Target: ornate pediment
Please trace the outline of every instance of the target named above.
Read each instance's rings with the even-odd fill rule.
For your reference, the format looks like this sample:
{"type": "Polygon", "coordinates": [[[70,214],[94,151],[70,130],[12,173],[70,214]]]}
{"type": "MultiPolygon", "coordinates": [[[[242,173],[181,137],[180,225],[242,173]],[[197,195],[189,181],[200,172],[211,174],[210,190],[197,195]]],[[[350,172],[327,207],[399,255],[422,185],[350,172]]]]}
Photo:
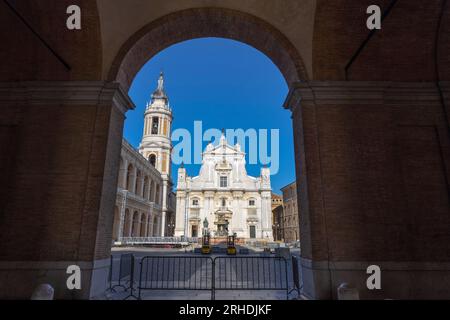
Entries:
{"type": "Polygon", "coordinates": [[[230,171],[232,170],[232,166],[229,162],[224,159],[222,160],[216,164],[215,169],[218,171],[230,171]]]}

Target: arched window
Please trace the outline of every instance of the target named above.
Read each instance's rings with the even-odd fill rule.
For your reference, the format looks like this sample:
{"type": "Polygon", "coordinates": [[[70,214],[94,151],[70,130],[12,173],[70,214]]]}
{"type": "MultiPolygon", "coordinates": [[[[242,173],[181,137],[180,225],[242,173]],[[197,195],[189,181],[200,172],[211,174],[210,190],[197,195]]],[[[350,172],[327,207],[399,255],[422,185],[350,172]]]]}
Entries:
{"type": "Polygon", "coordinates": [[[156,167],[156,156],[155,154],[151,154],[149,157],[149,161],[152,166],[156,167]]]}

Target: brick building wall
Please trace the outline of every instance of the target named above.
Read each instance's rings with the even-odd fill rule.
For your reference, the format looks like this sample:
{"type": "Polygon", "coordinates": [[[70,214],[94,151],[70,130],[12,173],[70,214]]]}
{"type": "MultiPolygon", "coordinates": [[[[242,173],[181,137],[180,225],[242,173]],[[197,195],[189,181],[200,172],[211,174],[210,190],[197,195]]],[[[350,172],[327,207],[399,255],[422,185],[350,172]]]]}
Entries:
{"type": "Polygon", "coordinates": [[[284,211],[282,222],[283,220],[282,232],[284,240],[287,243],[294,242],[300,239],[299,222],[299,214],[297,202],[297,191],[296,181],[286,186],[281,189],[283,194],[283,213],[284,211]]]}

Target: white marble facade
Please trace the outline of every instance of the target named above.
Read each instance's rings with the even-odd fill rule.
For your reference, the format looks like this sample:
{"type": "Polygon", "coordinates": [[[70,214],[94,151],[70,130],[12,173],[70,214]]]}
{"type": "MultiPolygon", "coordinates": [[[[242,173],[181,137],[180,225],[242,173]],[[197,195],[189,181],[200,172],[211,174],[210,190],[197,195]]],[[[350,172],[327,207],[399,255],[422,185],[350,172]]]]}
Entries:
{"type": "Polygon", "coordinates": [[[188,177],[185,168],[180,167],[178,171],[175,236],[201,237],[204,232],[209,231],[213,237],[221,237],[236,233],[238,238],[249,239],[253,238],[272,241],[271,195],[270,172],[269,168],[262,168],[260,177],[247,176],[245,154],[241,150],[239,145],[232,146],[228,144],[223,134],[217,147],[209,144],[202,156],[202,163],[199,175],[194,177],[188,177]],[[207,221],[208,231],[204,226],[207,221]]]}

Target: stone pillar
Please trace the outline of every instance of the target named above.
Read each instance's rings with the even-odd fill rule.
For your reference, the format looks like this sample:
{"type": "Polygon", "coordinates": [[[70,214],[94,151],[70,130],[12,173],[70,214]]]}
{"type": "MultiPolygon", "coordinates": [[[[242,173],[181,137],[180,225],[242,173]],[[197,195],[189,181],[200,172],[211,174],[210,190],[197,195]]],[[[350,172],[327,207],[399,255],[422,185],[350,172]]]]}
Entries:
{"type": "Polygon", "coordinates": [[[122,201],[120,209],[120,213],[119,232],[119,242],[121,242],[123,237],[124,237],[124,233],[126,209],[127,197],[128,191],[124,189],[122,189],[122,201]]]}
{"type": "Polygon", "coordinates": [[[265,240],[272,241],[273,241],[272,231],[271,224],[271,192],[269,191],[262,191],[261,194],[261,224],[260,222],[261,228],[261,238],[265,240]]]}
{"type": "Polygon", "coordinates": [[[213,213],[214,207],[214,197],[215,193],[212,191],[208,192],[204,192],[205,197],[204,200],[205,212],[205,216],[208,220],[209,225],[208,226],[208,230],[211,232],[213,230],[215,217],[213,213]]]}
{"type": "Polygon", "coordinates": [[[136,192],[138,192],[138,196],[145,198],[144,197],[144,176],[142,170],[141,172],[141,176],[139,177],[139,181],[138,186],[139,190],[136,192]]]}
{"type": "Polygon", "coordinates": [[[292,110],[298,197],[300,215],[301,261],[305,296],[318,299],[336,298],[337,288],[342,283],[352,283],[362,299],[379,298],[405,299],[412,298],[436,298],[450,295],[450,272],[443,274],[435,270],[448,270],[450,244],[448,237],[450,226],[448,184],[450,162],[448,125],[437,85],[433,83],[359,82],[312,81],[293,85],[285,105],[292,110]],[[383,290],[368,290],[366,268],[372,264],[380,266],[383,280],[383,290]],[[421,230],[413,234],[410,230],[421,230]]]}
{"type": "Polygon", "coordinates": [[[161,236],[160,232],[161,228],[161,217],[159,216],[158,215],[156,221],[156,225],[157,235],[155,236],[161,236]]]}
{"type": "Polygon", "coordinates": [[[166,214],[168,209],[167,206],[168,194],[167,196],[168,190],[168,181],[166,177],[163,178],[163,183],[161,195],[162,201],[162,206],[161,225],[161,236],[165,236],[166,234],[166,214]]]}
{"type": "Polygon", "coordinates": [[[14,168],[8,188],[8,198],[2,202],[3,210],[9,214],[3,216],[0,226],[0,298],[17,299],[29,299],[35,287],[41,283],[47,283],[55,289],[55,299],[86,299],[103,294],[107,286],[114,209],[118,180],[124,113],[134,105],[117,84],[99,81],[66,81],[50,82],[29,81],[25,82],[0,83],[1,121],[8,120],[15,131],[14,168]],[[76,264],[81,268],[82,276],[81,290],[67,290],[67,266],[76,264]]]}
{"type": "Polygon", "coordinates": [[[176,194],[176,208],[175,229],[175,237],[179,237],[184,235],[184,227],[185,221],[184,217],[185,209],[185,192],[183,191],[178,190],[176,194]]]}
{"type": "Polygon", "coordinates": [[[242,217],[243,215],[240,208],[240,204],[242,197],[242,192],[233,192],[232,208],[233,214],[231,226],[231,233],[232,233],[236,232],[238,236],[242,236],[243,228],[245,225],[242,224],[242,217]]]}
{"type": "Polygon", "coordinates": [[[146,188],[143,189],[145,190],[144,199],[146,199],[148,201],[150,197],[150,178],[147,178],[147,184],[146,188]]]}
{"type": "Polygon", "coordinates": [[[136,189],[137,169],[137,168],[134,164],[132,168],[132,173],[130,175],[130,182],[131,184],[130,189],[129,191],[134,194],[136,194],[137,190],[136,189]]]}
{"type": "Polygon", "coordinates": [[[160,225],[161,229],[161,236],[164,237],[165,235],[166,227],[165,229],[166,225],[166,213],[167,212],[163,211],[161,213],[161,227],[160,225]]]}
{"type": "Polygon", "coordinates": [[[126,184],[127,180],[128,164],[128,159],[125,158],[123,159],[122,168],[120,168],[119,177],[119,187],[125,189],[127,189],[127,185],[126,184]]]}
{"type": "Polygon", "coordinates": [[[129,224],[127,232],[128,237],[132,237],[133,235],[132,231],[133,229],[133,225],[134,221],[133,220],[134,212],[133,210],[129,210],[130,214],[128,220],[129,218],[129,224]]]}
{"type": "Polygon", "coordinates": [[[148,220],[149,220],[148,229],[148,236],[154,236],[153,233],[153,222],[154,208],[152,203],[150,206],[148,220]]]}

